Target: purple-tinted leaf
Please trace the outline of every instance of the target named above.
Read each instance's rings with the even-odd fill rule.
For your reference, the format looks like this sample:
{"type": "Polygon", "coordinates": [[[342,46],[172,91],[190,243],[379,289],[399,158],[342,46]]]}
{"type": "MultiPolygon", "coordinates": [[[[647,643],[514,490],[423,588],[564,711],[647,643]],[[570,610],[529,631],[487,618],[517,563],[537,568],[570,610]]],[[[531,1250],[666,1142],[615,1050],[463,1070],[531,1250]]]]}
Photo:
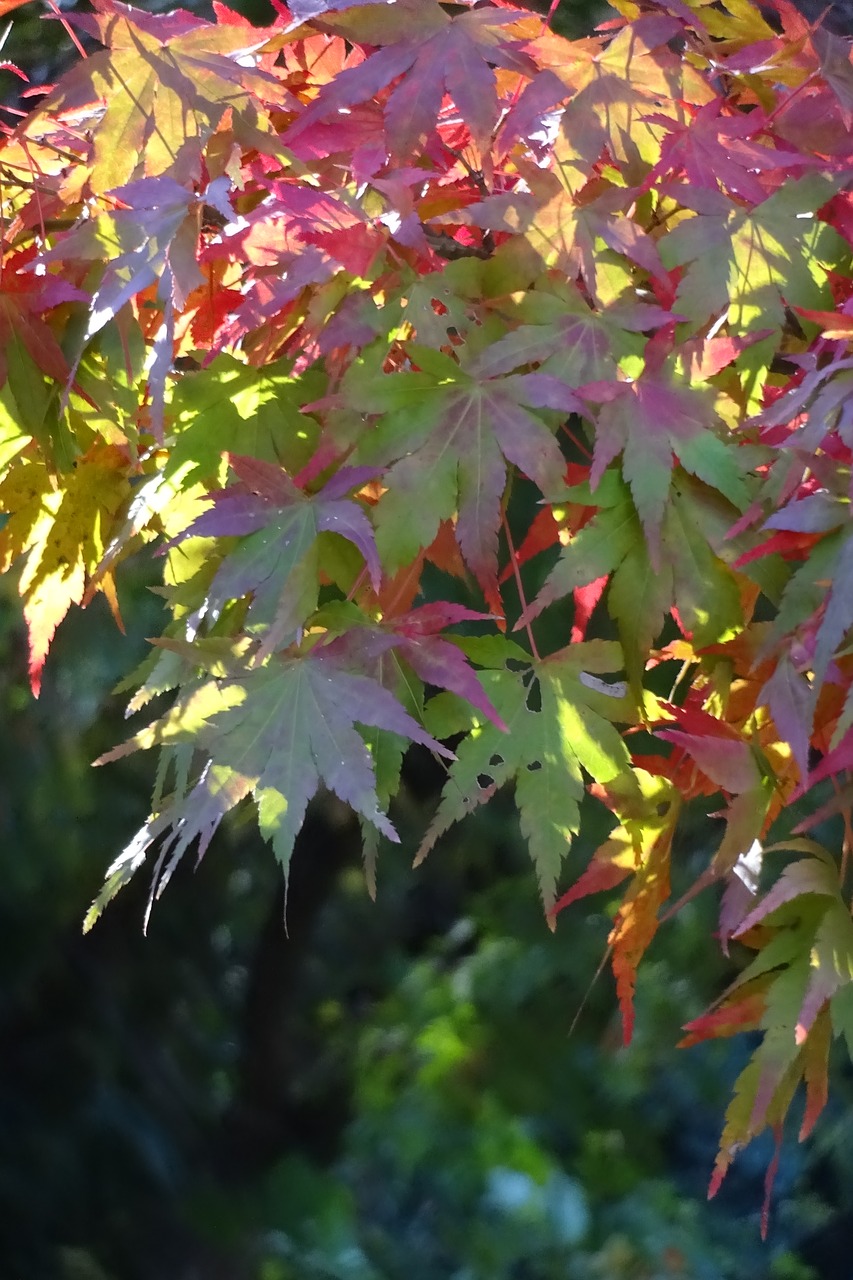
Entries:
{"type": "Polygon", "coordinates": [[[269,522],[273,508],[268,500],[256,494],[246,492],[235,488],[216,491],[210,495],[215,505],[200,516],[189,526],[175,537],[173,543],[179,543],[190,537],[212,537],[241,536],[259,529],[269,522]]]}
{"type": "Polygon", "coordinates": [[[849,519],[849,506],[828,493],[811,493],[805,498],[801,498],[774,512],[765,522],[765,529],[789,529],[800,534],[823,534],[844,524],[849,519]]]}
{"type": "Polygon", "coordinates": [[[582,402],[564,382],[550,374],[538,373],[532,373],[521,375],[515,375],[504,380],[502,386],[514,392],[520,402],[534,408],[545,408],[559,410],[568,413],[585,413],[585,408],[582,402]]]}
{"type": "Polygon", "coordinates": [[[729,955],[729,943],[753,906],[758,892],[760,875],[763,858],[763,849],[759,841],[754,841],[752,846],[739,856],[728,878],[721,900],[719,916],[719,937],[723,953],[729,955]]]}
{"type": "Polygon", "coordinates": [[[644,529],[653,565],[657,563],[660,552],[660,530],[668,498],[675,454],[687,469],[726,493],[735,477],[731,474],[733,467],[724,446],[719,440],[711,453],[714,419],[712,402],[702,392],[651,373],[632,383],[583,389],[590,400],[603,400],[597,416],[597,433],[590,482],[594,487],[612,460],[623,451],[623,470],[644,529]]]}
{"type": "Polygon", "coordinates": [[[324,500],[335,500],[344,496],[376,479],[381,473],[380,468],[368,466],[356,466],[354,467],[341,467],[327,482],[322,489],[324,500]]]}
{"type": "Polygon", "coordinates": [[[484,62],[481,50],[470,40],[460,39],[459,24],[455,26],[452,41],[447,47],[444,62],[444,80],[447,90],[474,136],[482,145],[486,144],[498,118],[498,104],[495,89],[496,84],[494,71],[484,62]]]}
{"type": "Polygon", "coordinates": [[[518,100],[511,108],[504,121],[498,140],[500,148],[507,151],[517,139],[522,139],[529,142],[546,142],[547,132],[543,125],[543,118],[568,97],[567,86],[552,71],[545,69],[526,85],[518,100]]]}
{"type": "Polygon", "coordinates": [[[662,282],[668,282],[667,273],[662,263],[655,243],[632,218],[621,216],[613,218],[602,218],[596,221],[596,229],[608,246],[617,252],[624,255],[662,282]]]}
{"type": "Polygon", "coordinates": [[[453,46],[448,47],[442,38],[436,36],[418,51],[409,75],[404,77],[389,98],[385,115],[387,137],[392,155],[408,155],[421,149],[438,116],[444,96],[444,78],[447,61],[453,46]]]}
{"type": "Polygon", "coordinates": [[[437,636],[425,636],[418,639],[403,639],[400,645],[400,651],[415,672],[423,682],[457,694],[482,713],[500,729],[507,732],[507,726],[495,709],[461,650],[455,645],[437,636]]]}
{"type": "Polygon", "coordinates": [[[850,52],[848,40],[837,34],[832,33],[821,25],[810,35],[814,46],[821,59],[821,75],[832,91],[839,105],[845,127],[849,131],[853,125],[853,68],[850,61],[850,52]]]}
{"type": "Polygon", "coordinates": [[[385,113],[386,136],[390,153],[407,159],[422,148],[437,119],[445,93],[449,94],[475,139],[484,145],[500,114],[493,65],[534,77],[539,69],[518,43],[500,38],[498,28],[514,20],[514,15],[490,9],[462,13],[449,21],[437,6],[425,8],[420,33],[417,28],[418,18],[412,15],[413,36],[379,49],[358,66],[347,68],[322,88],[316,99],[300,116],[287,134],[288,142],[340,110],[371,99],[394,80],[401,77],[388,100],[385,113]]]}
{"type": "MultiPolygon", "coordinates": [[[[173,540],[173,544],[195,536],[243,536],[243,541],[224,557],[195,616],[196,623],[208,616],[215,620],[227,602],[252,594],[246,613],[246,629],[260,640],[259,657],[265,657],[289,641],[316,607],[319,589],[316,538],[320,532],[335,532],[349,541],[362,553],[374,589],[379,587],[381,570],[372,527],[364,510],[353,500],[328,496],[325,489],[310,497],[298,490],[282,468],[255,458],[229,455],[231,465],[239,477],[238,483],[211,495],[214,504],[173,540]]],[[[375,468],[349,468],[330,480],[328,488],[333,494],[346,492],[376,473],[375,468]]]]}
{"type": "Polygon", "coordinates": [[[749,140],[750,136],[762,131],[764,120],[760,111],[744,115],[721,115],[721,100],[717,98],[702,106],[690,120],[678,124],[666,115],[652,115],[648,119],[667,131],[661,149],[661,160],[652,172],[657,176],[668,171],[683,172],[693,188],[716,191],[721,183],[735,194],[757,204],[766,197],[767,191],[755,175],[762,172],[814,165],[814,159],[795,152],[768,147],[749,140]]]}
{"type": "Polygon", "coordinates": [[[815,702],[814,691],[805,677],[796,670],[787,655],[782,655],[772,676],[765,684],[758,697],[758,703],[768,707],[778,730],[784,741],[790,745],[803,779],[807,778],[809,770],[809,746],[815,702]]]}
{"type": "Polygon", "coordinates": [[[608,308],[605,314],[607,321],[627,330],[641,333],[650,332],[671,323],[682,321],[686,318],[657,305],[645,303],[619,303],[608,308]]]}
{"type": "Polygon", "coordinates": [[[404,634],[413,636],[434,633],[445,627],[465,621],[489,621],[493,615],[486,614],[456,603],[444,601],[433,601],[410,611],[395,621],[395,625],[404,634]]]}
{"type": "Polygon", "coordinates": [[[147,366],[148,382],[151,404],[150,409],[151,425],[154,436],[158,441],[162,441],[165,409],[165,391],[167,379],[172,370],[175,338],[175,310],[171,294],[171,271],[166,263],[161,279],[168,292],[163,305],[163,317],[162,322],[152,342],[147,366]]]}
{"type": "Polygon", "coordinates": [[[288,7],[293,16],[300,22],[307,22],[320,15],[329,12],[344,11],[353,7],[372,4],[387,4],[390,0],[289,0],[288,7]]]}
{"type": "Polygon", "coordinates": [[[316,522],[318,531],[334,532],[345,538],[356,546],[363,556],[373,587],[378,588],[382,573],[381,567],[376,549],[373,528],[364,511],[352,501],[328,501],[324,495],[322,504],[317,504],[316,522]]]}
{"type": "Polygon", "coordinates": [[[813,662],[815,688],[820,689],[835,651],[853,624],[853,536],[848,536],[843,543],[835,564],[832,583],[821,623],[817,634],[813,662]]]}

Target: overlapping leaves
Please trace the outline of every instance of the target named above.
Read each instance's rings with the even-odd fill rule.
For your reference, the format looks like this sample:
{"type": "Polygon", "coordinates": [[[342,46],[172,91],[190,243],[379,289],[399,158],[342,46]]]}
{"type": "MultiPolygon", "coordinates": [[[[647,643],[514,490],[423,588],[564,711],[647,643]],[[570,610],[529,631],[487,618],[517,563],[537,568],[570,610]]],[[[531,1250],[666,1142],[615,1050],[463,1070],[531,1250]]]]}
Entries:
{"type": "Polygon", "coordinates": [[[72,19],[104,47],[79,62],[0,145],[4,227],[0,326],[0,562],[17,564],[36,692],[53,633],[68,609],[103,590],[118,618],[122,558],[159,540],[168,620],[130,708],[170,694],[173,705],[113,754],[158,745],[163,755],[150,818],[113,867],[97,910],[156,849],[155,888],[194,843],[203,852],[231,809],[248,798],[285,868],[309,802],[326,787],[358,813],[372,866],[410,742],[455,755],[420,856],[501,787],[511,786],[550,920],[593,891],[617,892],[610,942],[625,1035],[630,1035],[637,967],[669,905],[671,847],[685,803],[721,820],[718,839],[683,898],[721,880],[720,940],[755,947],[755,960],[691,1037],[760,1028],[765,1038],[737,1085],[712,1186],[717,1187],[737,1146],[782,1123],[798,1080],[805,1080],[808,1129],[824,1100],[829,1037],[850,1036],[850,921],[838,860],[789,830],[853,814],[852,363],[850,49],[780,8],[775,26],[752,4],[623,6],[605,33],[570,44],[509,5],[300,3],[261,31],[219,5],[216,24],[183,13],[146,15],[112,0],[96,0],[94,14],[72,19]],[[614,827],[561,897],[563,856],[580,849],[589,803],[606,804],[614,827]],[[777,834],[805,858],[777,874],[777,834]]]}

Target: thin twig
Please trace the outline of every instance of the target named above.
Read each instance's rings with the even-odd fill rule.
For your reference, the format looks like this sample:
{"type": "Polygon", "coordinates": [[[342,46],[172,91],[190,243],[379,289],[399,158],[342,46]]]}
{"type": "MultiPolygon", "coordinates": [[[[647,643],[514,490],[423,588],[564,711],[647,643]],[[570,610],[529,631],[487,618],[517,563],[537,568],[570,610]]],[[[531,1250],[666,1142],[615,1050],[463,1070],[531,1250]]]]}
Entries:
{"type": "Polygon", "coordinates": [[[526,616],[528,607],[525,595],[519,565],[506,516],[504,513],[502,521],[507,542],[510,559],[515,579],[522,611],[522,616],[526,619],[524,623],[533,657],[536,661],[540,661],[540,656],[530,623],[526,616]]]}

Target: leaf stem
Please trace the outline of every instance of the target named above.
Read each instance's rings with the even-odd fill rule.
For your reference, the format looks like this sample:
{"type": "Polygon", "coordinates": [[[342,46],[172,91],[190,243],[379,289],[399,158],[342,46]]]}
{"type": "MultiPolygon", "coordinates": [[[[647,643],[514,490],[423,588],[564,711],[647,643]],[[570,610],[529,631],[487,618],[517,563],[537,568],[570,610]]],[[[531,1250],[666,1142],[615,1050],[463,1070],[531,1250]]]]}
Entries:
{"type": "Polygon", "coordinates": [[[72,27],[63,14],[54,0],[46,0],[46,4],[60,22],[77,50],[84,59],[88,57],[88,54],[76,35],[72,27]]]}
{"type": "Polygon", "coordinates": [[[507,542],[508,550],[519,597],[523,617],[525,617],[525,626],[532,655],[537,662],[541,660],[530,623],[526,617],[528,607],[524,590],[516,551],[513,542],[505,512],[502,516],[502,523],[507,542]]]}
{"type": "Polygon", "coordinates": [[[561,429],[565,434],[585,457],[592,459],[592,453],[588,446],[572,431],[566,423],[562,423],[561,429]]]}

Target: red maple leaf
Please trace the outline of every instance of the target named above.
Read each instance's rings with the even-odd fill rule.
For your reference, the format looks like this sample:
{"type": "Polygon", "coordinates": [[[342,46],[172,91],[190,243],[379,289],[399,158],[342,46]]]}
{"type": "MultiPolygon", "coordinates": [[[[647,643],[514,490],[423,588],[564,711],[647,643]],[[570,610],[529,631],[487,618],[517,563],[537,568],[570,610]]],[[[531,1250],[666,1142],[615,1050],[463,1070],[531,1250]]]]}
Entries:
{"type": "Polygon", "coordinates": [[[484,146],[500,117],[494,66],[533,78],[539,69],[517,42],[502,36],[500,28],[517,20],[516,12],[501,13],[492,8],[468,11],[450,18],[437,6],[400,4],[396,23],[385,11],[375,33],[378,50],[358,65],[348,67],[322,88],[313,103],[300,115],[285,137],[288,145],[317,124],[374,97],[398,80],[385,105],[385,132],[389,153],[394,157],[411,157],[425,142],[440,115],[445,94],[451,97],[475,141],[484,146]],[[405,37],[398,25],[405,18],[407,28],[405,37]]]}

